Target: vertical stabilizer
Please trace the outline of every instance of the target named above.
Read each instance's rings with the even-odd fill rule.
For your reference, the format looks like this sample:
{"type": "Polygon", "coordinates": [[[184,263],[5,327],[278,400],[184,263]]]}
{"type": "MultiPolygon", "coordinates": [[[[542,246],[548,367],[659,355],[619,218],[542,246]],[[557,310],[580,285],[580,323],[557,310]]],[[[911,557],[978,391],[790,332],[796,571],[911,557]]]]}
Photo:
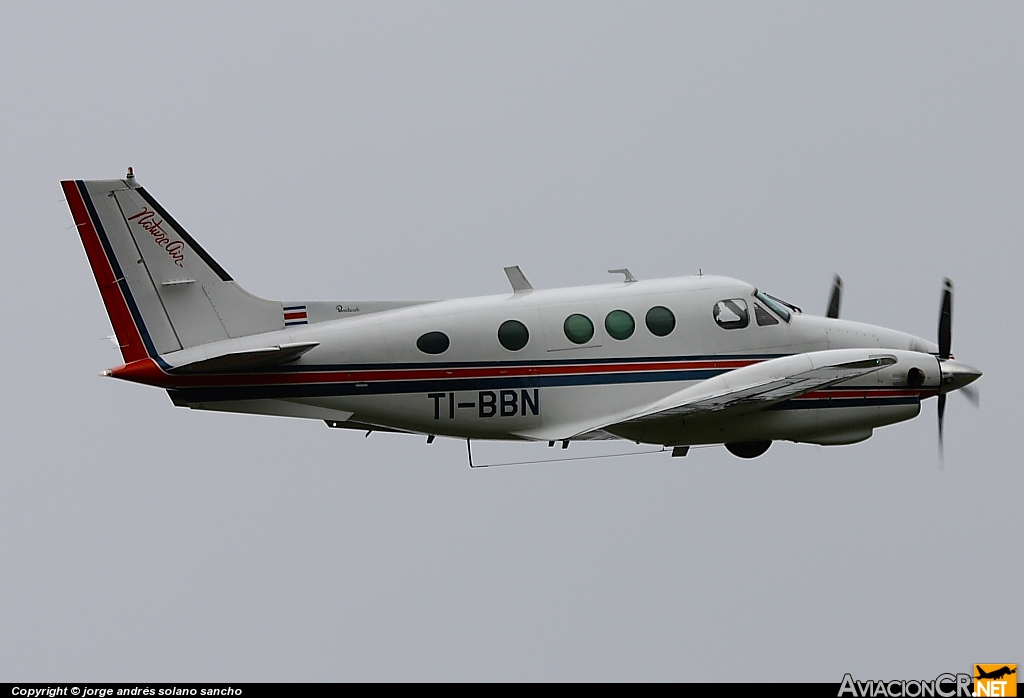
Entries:
{"type": "Polygon", "coordinates": [[[208,253],[130,176],[125,180],[65,181],[61,183],[126,362],[221,340],[284,329],[282,303],[261,299],[244,291],[208,253]]]}

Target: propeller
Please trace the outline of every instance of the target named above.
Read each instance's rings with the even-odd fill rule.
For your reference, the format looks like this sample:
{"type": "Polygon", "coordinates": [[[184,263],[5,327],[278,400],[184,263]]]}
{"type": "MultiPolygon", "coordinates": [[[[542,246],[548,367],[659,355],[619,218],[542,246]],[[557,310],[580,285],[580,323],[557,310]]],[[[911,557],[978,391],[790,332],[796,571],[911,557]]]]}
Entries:
{"type": "MultiPolygon", "coordinates": [[[[968,385],[981,376],[981,371],[951,359],[953,293],[953,282],[948,278],[944,278],[938,327],[938,355],[941,378],[937,406],[938,444],[939,448],[940,464],[943,453],[943,442],[944,424],[947,396],[949,392],[960,390],[969,401],[977,408],[980,403],[980,394],[975,387],[968,385]]],[[[839,319],[842,298],[843,286],[842,278],[837,274],[833,278],[833,282],[825,317],[839,319]]]]}
{"type": "Polygon", "coordinates": [[[836,274],[833,280],[833,284],[827,308],[826,317],[835,319],[839,318],[842,293],[843,289],[843,282],[840,276],[836,274]]]}
{"type": "Polygon", "coordinates": [[[952,335],[951,337],[952,316],[953,284],[949,278],[945,278],[944,283],[938,330],[939,358],[945,360],[950,358],[952,335]]]}
{"type": "Polygon", "coordinates": [[[959,389],[976,408],[980,406],[980,393],[970,384],[982,375],[980,371],[951,358],[952,328],[953,285],[950,279],[946,278],[944,280],[938,327],[938,339],[941,382],[937,405],[939,458],[943,455],[943,429],[947,394],[959,389]]]}
{"type": "Polygon", "coordinates": [[[980,392],[976,387],[969,385],[962,388],[960,392],[976,409],[980,408],[980,392]]]}
{"type": "MultiPolygon", "coordinates": [[[[948,360],[950,356],[951,344],[953,286],[950,278],[945,278],[943,288],[938,328],[939,361],[948,360]]],[[[943,431],[946,402],[947,397],[946,393],[939,393],[937,406],[938,440],[940,458],[943,454],[943,431]]]]}

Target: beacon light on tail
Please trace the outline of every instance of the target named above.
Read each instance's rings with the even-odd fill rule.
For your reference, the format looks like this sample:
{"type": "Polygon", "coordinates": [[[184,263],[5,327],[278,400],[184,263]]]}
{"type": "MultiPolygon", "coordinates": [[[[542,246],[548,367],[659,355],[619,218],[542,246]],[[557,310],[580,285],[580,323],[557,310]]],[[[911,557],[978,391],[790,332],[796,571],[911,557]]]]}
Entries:
{"type": "Polygon", "coordinates": [[[244,290],[136,180],[130,168],[126,179],[61,182],[125,363],[103,374],[165,389],[175,405],[199,409],[324,420],[330,427],[475,439],[557,442],[616,439],[667,446],[680,456],[692,445],[722,444],[739,457],[756,457],[777,440],[828,445],[849,444],[868,439],[875,428],[916,417],[923,399],[937,396],[941,440],[946,395],[975,381],[982,373],[952,358],[952,284],[947,280],[943,291],[937,345],[898,331],[839,319],[843,281],[836,276],[825,317],[815,317],[742,281],[709,275],[638,281],[628,269],[612,270],[625,280],[585,287],[535,290],[519,267],[506,267],[512,293],[442,301],[266,300],[244,290]]]}

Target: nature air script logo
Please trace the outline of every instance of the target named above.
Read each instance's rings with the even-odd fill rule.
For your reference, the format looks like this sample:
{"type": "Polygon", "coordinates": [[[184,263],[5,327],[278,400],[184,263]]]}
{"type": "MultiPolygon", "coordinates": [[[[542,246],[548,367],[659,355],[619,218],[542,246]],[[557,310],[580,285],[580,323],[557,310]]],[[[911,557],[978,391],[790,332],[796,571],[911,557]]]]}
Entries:
{"type": "Polygon", "coordinates": [[[972,695],[977,697],[1000,696],[1017,696],[1017,664],[974,664],[974,673],[975,689],[972,695]]]}
{"type": "Polygon", "coordinates": [[[157,218],[155,213],[150,211],[147,207],[143,207],[141,212],[129,217],[128,221],[134,221],[151,235],[155,243],[164,249],[178,267],[183,268],[185,242],[179,240],[173,240],[162,227],[164,221],[157,218]]]}

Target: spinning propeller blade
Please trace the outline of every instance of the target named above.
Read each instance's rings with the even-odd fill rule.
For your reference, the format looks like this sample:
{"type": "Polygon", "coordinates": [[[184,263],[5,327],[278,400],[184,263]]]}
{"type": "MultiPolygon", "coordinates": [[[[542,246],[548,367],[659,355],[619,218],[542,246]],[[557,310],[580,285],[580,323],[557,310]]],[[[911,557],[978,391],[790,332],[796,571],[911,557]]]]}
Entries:
{"type": "MultiPolygon", "coordinates": [[[[943,289],[938,328],[938,334],[939,356],[940,360],[948,360],[950,356],[952,336],[951,326],[952,322],[952,309],[953,287],[950,278],[945,278],[943,289]]],[[[946,400],[946,394],[939,394],[937,408],[938,432],[938,442],[940,458],[943,454],[943,431],[946,400]]]]}
{"type": "Polygon", "coordinates": [[[976,409],[980,409],[980,392],[975,386],[969,385],[961,388],[961,392],[976,409]]]}
{"type": "Polygon", "coordinates": [[[834,276],[832,288],[827,309],[826,317],[837,319],[839,318],[843,284],[841,277],[838,274],[834,276]]]}
{"type": "Polygon", "coordinates": [[[939,321],[938,332],[939,358],[944,360],[950,358],[951,346],[952,305],[953,295],[953,285],[950,279],[946,277],[944,284],[939,321]]]}
{"type": "Polygon", "coordinates": [[[943,450],[943,431],[947,392],[960,390],[969,401],[977,408],[980,403],[980,393],[969,384],[981,376],[981,371],[951,359],[952,327],[953,288],[951,280],[947,278],[944,281],[938,328],[939,357],[942,380],[937,406],[939,455],[941,459],[943,450]]]}
{"type": "Polygon", "coordinates": [[[947,394],[940,394],[938,397],[937,413],[938,419],[938,443],[940,459],[943,457],[943,432],[944,418],[947,394]]]}

